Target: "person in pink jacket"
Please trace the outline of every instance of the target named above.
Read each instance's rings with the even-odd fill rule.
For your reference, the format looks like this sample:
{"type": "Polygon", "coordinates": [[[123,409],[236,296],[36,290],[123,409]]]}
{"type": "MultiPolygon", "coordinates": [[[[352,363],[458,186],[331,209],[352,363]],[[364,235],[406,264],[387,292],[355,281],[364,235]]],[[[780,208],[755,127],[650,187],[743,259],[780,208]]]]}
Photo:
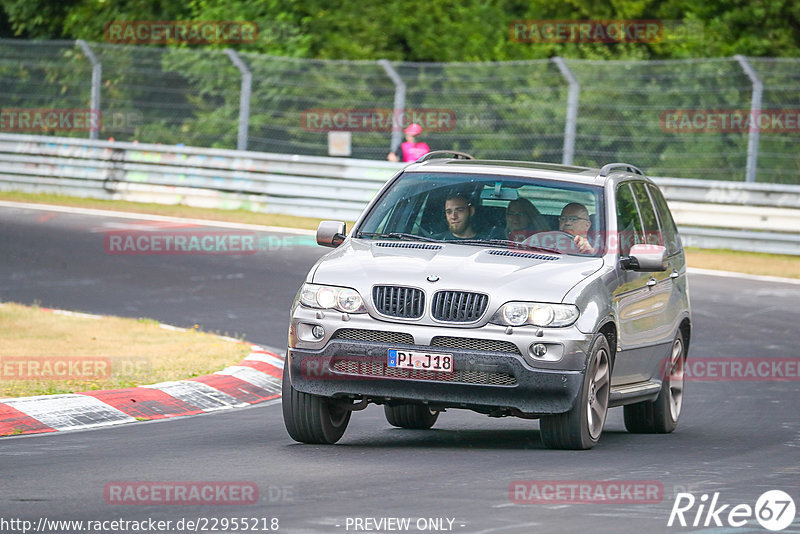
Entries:
{"type": "MultiPolygon", "coordinates": [[[[423,142],[416,142],[415,137],[421,133],[422,129],[420,125],[416,123],[411,123],[404,131],[406,141],[401,144],[401,149],[403,158],[402,162],[414,162],[422,156],[430,151],[429,145],[423,142]]],[[[391,151],[386,158],[390,161],[398,161],[398,155],[391,151]]]]}

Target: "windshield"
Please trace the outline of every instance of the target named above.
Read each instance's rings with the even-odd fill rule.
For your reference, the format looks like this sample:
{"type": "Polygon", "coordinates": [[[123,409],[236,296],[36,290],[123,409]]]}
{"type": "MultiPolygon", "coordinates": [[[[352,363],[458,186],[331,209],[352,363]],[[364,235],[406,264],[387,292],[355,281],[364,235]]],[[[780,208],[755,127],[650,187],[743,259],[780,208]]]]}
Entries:
{"type": "Polygon", "coordinates": [[[534,248],[575,255],[598,255],[602,253],[602,236],[605,229],[602,188],[581,184],[496,175],[407,172],[400,176],[373,207],[355,233],[356,238],[377,239],[385,238],[431,240],[457,242],[466,245],[489,245],[510,248],[534,248]]]}

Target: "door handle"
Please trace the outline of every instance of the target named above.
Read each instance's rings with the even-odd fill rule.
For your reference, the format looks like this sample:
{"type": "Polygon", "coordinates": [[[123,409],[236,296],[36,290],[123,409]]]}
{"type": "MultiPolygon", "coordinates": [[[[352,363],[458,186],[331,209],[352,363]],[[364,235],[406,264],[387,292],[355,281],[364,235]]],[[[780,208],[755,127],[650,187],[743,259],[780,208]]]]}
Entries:
{"type": "Polygon", "coordinates": [[[677,271],[675,270],[674,269],[670,275],[670,278],[675,279],[673,278],[678,278],[680,275],[681,274],[677,271]]]}
{"type": "Polygon", "coordinates": [[[657,280],[655,278],[651,277],[646,283],[646,286],[651,287],[655,286],[657,284],[657,280]]]}

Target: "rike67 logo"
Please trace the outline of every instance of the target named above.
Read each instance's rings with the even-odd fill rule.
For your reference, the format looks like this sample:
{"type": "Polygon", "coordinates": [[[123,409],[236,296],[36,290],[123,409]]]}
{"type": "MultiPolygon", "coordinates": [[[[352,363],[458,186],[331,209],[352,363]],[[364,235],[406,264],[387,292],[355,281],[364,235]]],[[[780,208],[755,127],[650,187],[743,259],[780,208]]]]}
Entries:
{"type": "Polygon", "coordinates": [[[756,501],[754,507],[744,503],[735,505],[719,503],[720,492],[715,492],[709,500],[709,494],[702,494],[698,500],[692,493],[677,493],[668,521],[667,526],[718,527],[726,526],[736,528],[745,526],[753,517],[764,528],[771,531],[780,531],[786,529],[794,521],[796,510],[794,500],[786,492],[779,490],[771,490],[762,494],[756,501]]]}

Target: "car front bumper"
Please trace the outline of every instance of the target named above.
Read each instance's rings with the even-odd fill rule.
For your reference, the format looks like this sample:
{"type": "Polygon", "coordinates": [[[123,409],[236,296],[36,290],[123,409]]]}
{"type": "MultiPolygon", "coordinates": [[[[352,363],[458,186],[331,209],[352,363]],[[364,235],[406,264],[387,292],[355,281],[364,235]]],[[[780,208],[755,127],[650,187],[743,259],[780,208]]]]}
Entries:
{"type": "Polygon", "coordinates": [[[538,415],[562,413],[572,408],[579,394],[584,374],[584,370],[533,369],[520,355],[437,347],[382,343],[348,340],[332,340],[321,350],[290,348],[287,355],[291,384],[297,391],[320,396],[365,398],[374,402],[423,402],[439,408],[467,408],[482,412],[538,415]],[[452,354],[454,373],[430,371],[395,369],[387,366],[389,348],[452,354]]]}

